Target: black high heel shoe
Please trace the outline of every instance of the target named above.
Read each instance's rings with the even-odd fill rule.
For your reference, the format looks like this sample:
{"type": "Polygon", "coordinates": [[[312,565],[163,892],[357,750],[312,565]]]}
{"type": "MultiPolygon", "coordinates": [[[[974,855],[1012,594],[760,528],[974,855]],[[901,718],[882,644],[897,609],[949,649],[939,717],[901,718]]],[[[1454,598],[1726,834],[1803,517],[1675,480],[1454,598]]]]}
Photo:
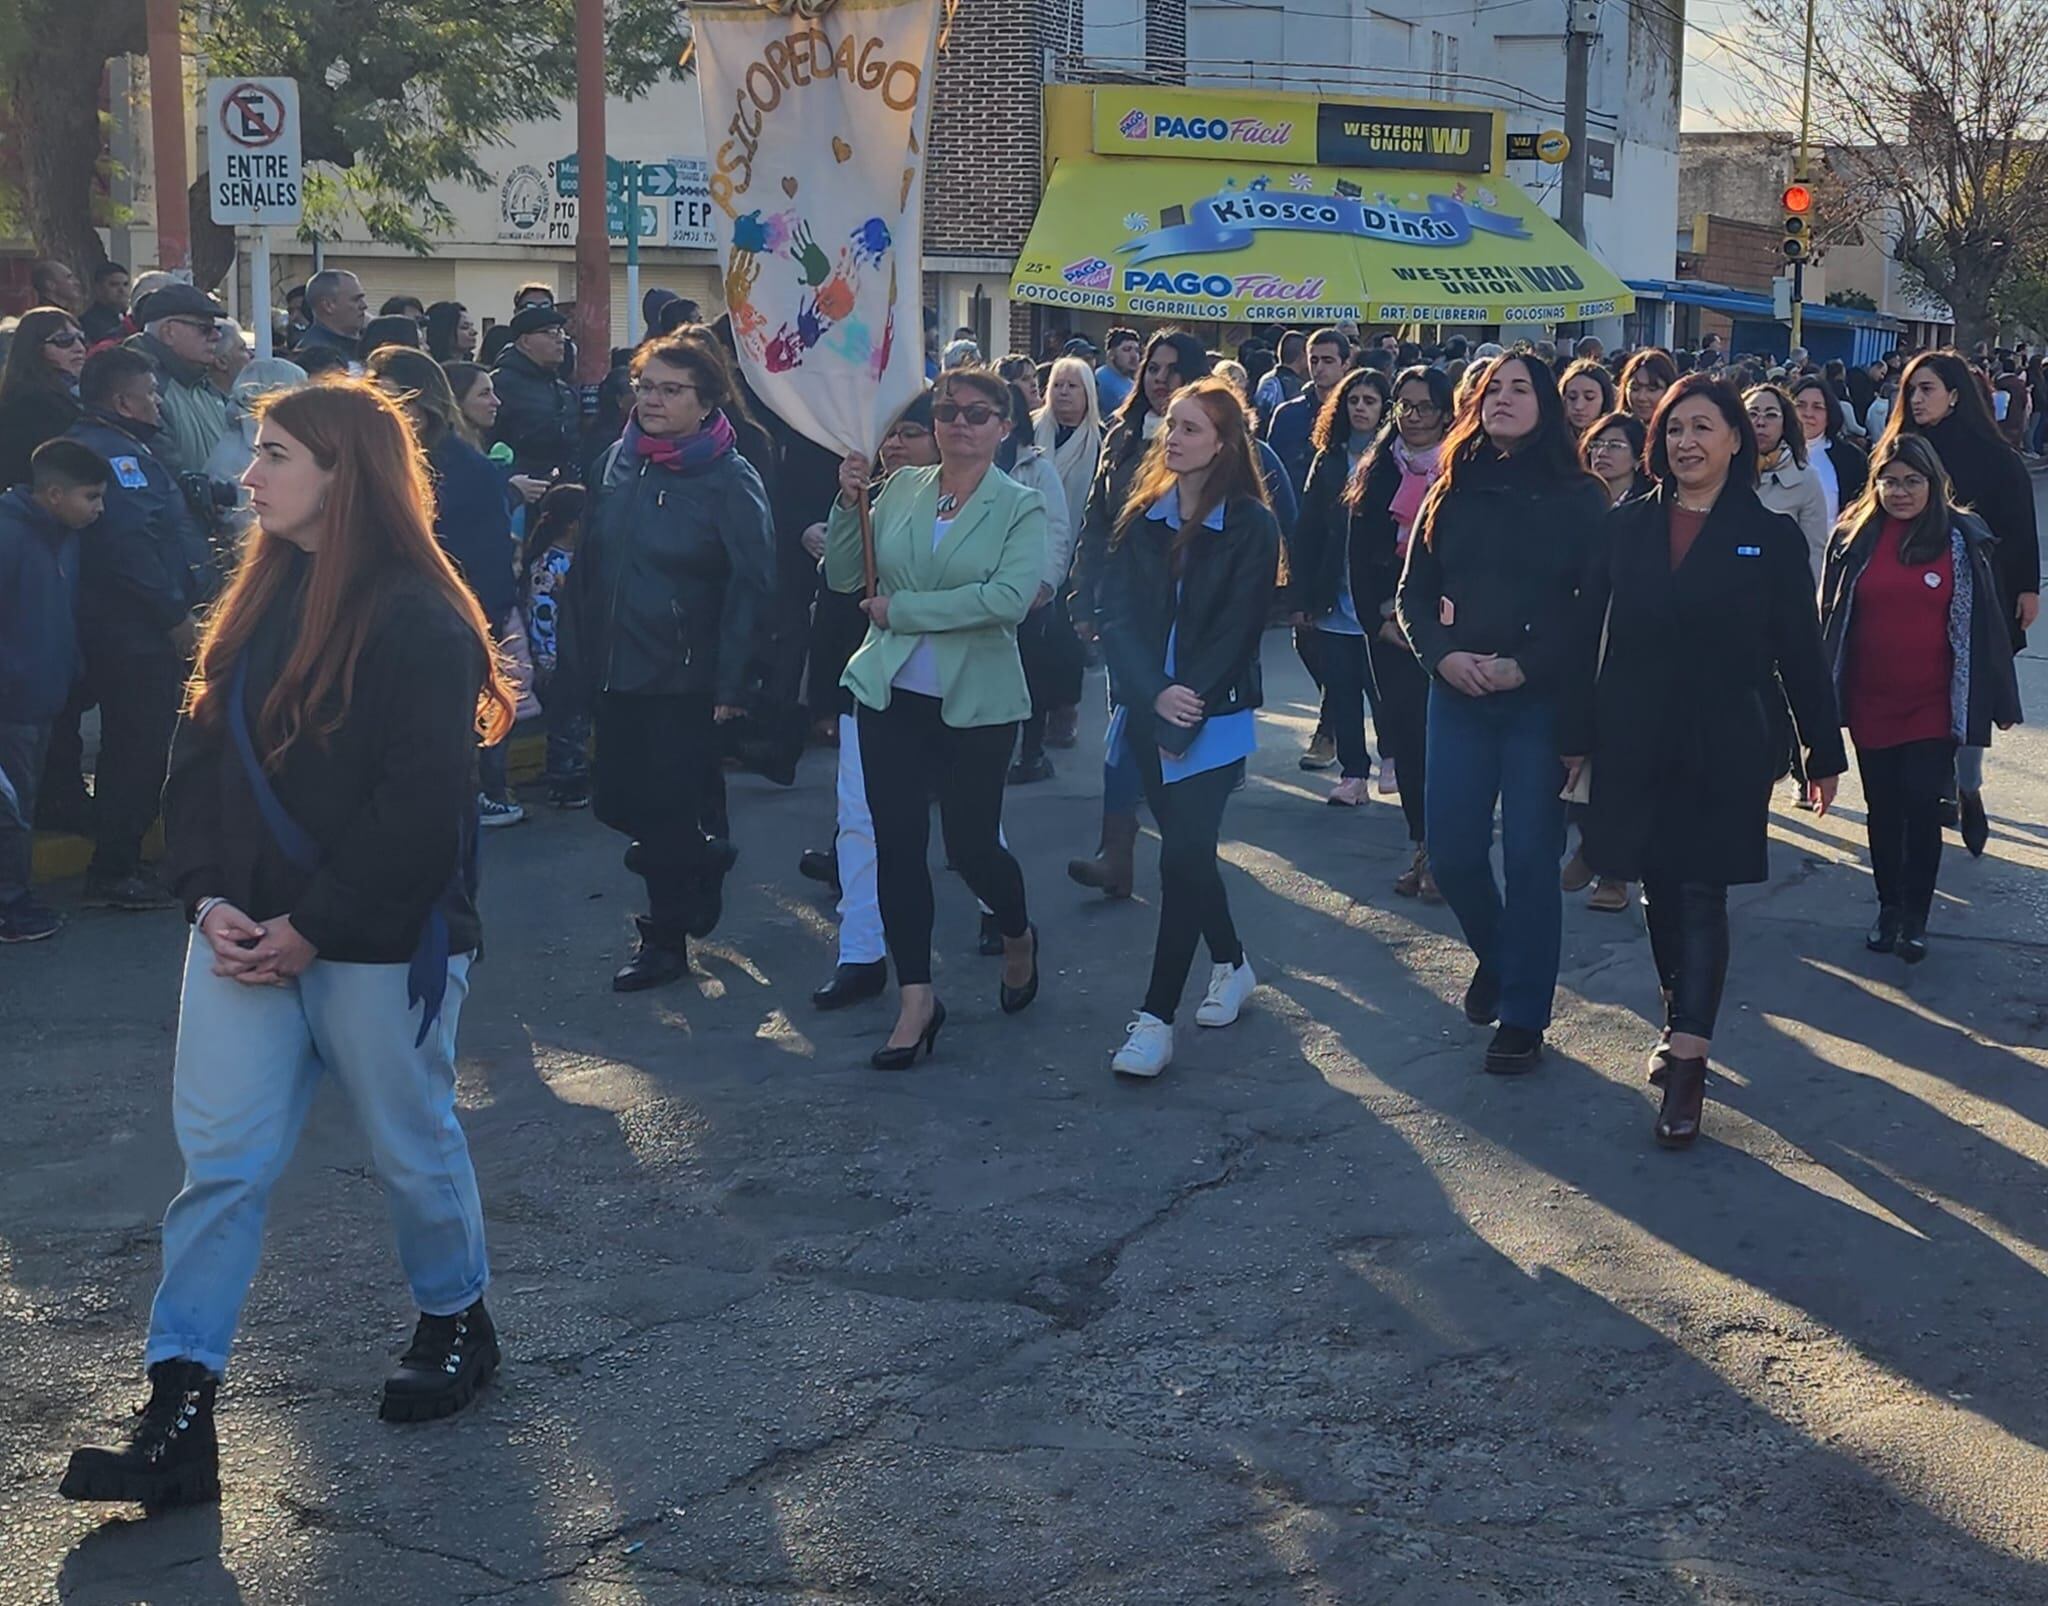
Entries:
{"type": "Polygon", "coordinates": [[[1029,925],[1028,930],[1032,940],[1032,967],[1030,976],[1025,986],[1014,988],[1006,983],[999,983],[999,1001],[1002,1011],[1007,1014],[1019,1013],[1033,1002],[1038,993],[1040,984],[1039,959],[1039,940],[1035,925],[1029,925]]]}
{"type": "Polygon", "coordinates": [[[892,1071],[909,1069],[914,1063],[921,1049],[928,1057],[933,1053],[936,1039],[947,1018],[944,1003],[935,999],[932,1015],[918,1040],[907,1046],[897,1047],[885,1045],[872,1052],[870,1059],[871,1066],[879,1070],[892,1071]]]}
{"type": "Polygon", "coordinates": [[[1663,1102],[1653,1131],[1659,1146],[1675,1149],[1690,1147],[1701,1131],[1705,1085],[1709,1066],[1705,1058],[1683,1058],[1667,1057],[1663,1102]]]}
{"type": "Polygon", "coordinates": [[[1894,952],[1900,937],[1903,924],[1903,910],[1895,906],[1882,906],[1877,920],[1866,936],[1866,949],[1872,953],[1887,954],[1894,952]]]}
{"type": "Polygon", "coordinates": [[[1924,919],[1910,916],[1903,921],[1894,950],[1897,956],[1909,965],[1915,965],[1927,958],[1928,944],[1924,919]]]}

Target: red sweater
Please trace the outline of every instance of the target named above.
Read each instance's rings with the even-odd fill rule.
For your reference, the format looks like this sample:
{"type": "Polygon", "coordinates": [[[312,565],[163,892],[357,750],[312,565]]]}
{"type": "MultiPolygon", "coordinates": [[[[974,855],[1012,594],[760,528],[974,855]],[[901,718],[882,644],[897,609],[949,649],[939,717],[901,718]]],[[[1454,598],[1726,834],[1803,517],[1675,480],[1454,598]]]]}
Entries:
{"type": "Polygon", "coordinates": [[[1951,555],[1945,551],[1931,563],[1901,564],[1898,555],[1903,526],[1888,517],[1880,532],[1871,556],[1856,585],[1844,684],[1847,723],[1858,748],[1886,748],[1914,741],[1947,739],[1952,735],[1951,691],[1954,663],[1947,627],[1955,583],[1951,555]]]}

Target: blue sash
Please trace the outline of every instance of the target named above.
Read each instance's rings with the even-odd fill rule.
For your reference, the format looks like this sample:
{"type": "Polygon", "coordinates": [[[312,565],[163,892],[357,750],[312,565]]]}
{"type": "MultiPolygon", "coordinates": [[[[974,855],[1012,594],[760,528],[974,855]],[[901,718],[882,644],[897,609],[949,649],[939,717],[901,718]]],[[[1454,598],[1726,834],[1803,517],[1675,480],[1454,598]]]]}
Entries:
{"type": "MultiPolygon", "coordinates": [[[[407,1006],[424,1005],[415,1047],[419,1047],[438,1018],[445,998],[450,954],[450,930],[444,904],[461,893],[473,898],[478,881],[477,848],[480,834],[473,804],[463,832],[464,844],[458,868],[449,885],[431,907],[408,965],[407,1006]]],[[[244,773],[266,827],[281,853],[293,867],[310,874],[318,869],[322,858],[318,843],[284,810],[256,754],[246,717],[247,654],[237,661],[231,691],[232,717],[227,720],[244,773]]]]}

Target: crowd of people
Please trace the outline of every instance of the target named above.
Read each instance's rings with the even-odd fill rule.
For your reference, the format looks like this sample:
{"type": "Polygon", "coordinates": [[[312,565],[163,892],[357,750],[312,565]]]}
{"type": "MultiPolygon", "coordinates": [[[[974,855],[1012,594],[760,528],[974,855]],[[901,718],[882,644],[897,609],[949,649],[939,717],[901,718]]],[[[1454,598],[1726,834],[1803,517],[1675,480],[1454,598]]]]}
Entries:
{"type": "Polygon", "coordinates": [[[1223,357],[1183,330],[1068,337],[987,363],[967,332],[931,346],[930,383],[888,426],[874,459],[825,453],[762,405],[736,367],[729,329],[666,291],[649,295],[647,340],[613,357],[593,410],[571,384],[566,314],[535,284],[487,331],[463,306],[394,296],[374,315],[354,274],[322,271],[288,299],[290,358],[254,364],[210,296],[105,271],[40,285],[52,299],[19,319],[0,379],[0,576],[0,877],[0,938],[28,942],[62,925],[30,887],[30,825],[83,821],[95,839],[86,900],[129,910],[181,905],[192,923],[173,1098],[188,1180],[172,1206],[146,1358],[155,1392],[126,1448],[78,1452],[63,1489],[80,1499],[200,1500],[216,1487],[211,1412],[275,1183],[323,1062],[350,1088],[387,1181],[420,1323],[383,1403],[401,1421],[461,1410],[497,1365],[480,1207],[453,1098],[456,1028],[479,935],[475,898],[480,833],[519,822],[503,740],[521,719],[546,735],[545,796],[616,831],[646,900],[618,992],[673,984],[719,921],[737,842],[725,796],[734,763],[789,785],[807,744],[834,750],[836,834],[790,867],[838,893],[837,964],[811,1000],[826,1011],[897,993],[873,1066],[901,1071],[936,1053],[947,1015],[932,968],[931,808],[980,919],[1003,1014],[1038,999],[1044,898],[1005,841],[1004,800],[1075,746],[1089,659],[1108,669],[1099,840],[1067,872],[1113,900],[1133,895],[1142,810],[1161,839],[1154,956],[1112,1071],[1159,1077],[1201,952],[1198,1028],[1233,1025],[1258,986],[1218,857],[1226,810],[1261,742],[1262,650],[1282,625],[1321,699],[1301,768],[1335,771],[1329,805],[1397,800],[1413,850],[1391,892],[1449,908],[1474,956],[1463,1012],[1494,1031],[1480,1064],[1508,1076],[1540,1062],[1557,986],[1565,894],[1614,913],[1642,903],[1666,1018],[1646,1065],[1665,1147],[1697,1139],[1730,951],[1727,888],[1764,879],[1773,788],[1825,812],[1855,748],[1876,894],[1869,949],[1922,961],[1946,827],[1984,851],[1983,750],[2021,715],[2013,660],[2037,614],[2041,567],[2031,491],[1998,378],[2020,354],[1899,353],[1864,370],[1681,353],[1278,330],[1223,357]],[[98,707],[100,748],[89,802],[80,775],[80,717],[98,707]],[[161,799],[166,879],[140,859],[161,799]]]}

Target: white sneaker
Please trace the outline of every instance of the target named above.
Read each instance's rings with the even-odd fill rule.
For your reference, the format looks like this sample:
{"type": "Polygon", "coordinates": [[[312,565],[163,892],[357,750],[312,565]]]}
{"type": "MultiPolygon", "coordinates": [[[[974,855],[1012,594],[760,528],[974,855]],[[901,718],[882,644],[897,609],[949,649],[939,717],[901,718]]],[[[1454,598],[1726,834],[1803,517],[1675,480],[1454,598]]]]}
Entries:
{"type": "Polygon", "coordinates": [[[1399,791],[1399,782],[1395,761],[1391,758],[1382,758],[1376,785],[1380,796],[1396,796],[1399,791]]]}
{"type": "Polygon", "coordinates": [[[1111,1068],[1117,1074],[1142,1078],[1157,1078],[1171,1061],[1173,1053],[1173,1031],[1170,1024],[1149,1013],[1142,1012],[1129,1024],[1127,1041],[1112,1057],[1111,1068]]]}
{"type": "Polygon", "coordinates": [[[481,828],[500,828],[518,825],[526,818],[524,808],[516,802],[499,802],[479,793],[478,805],[479,815],[478,823],[481,828]]]}
{"type": "Polygon", "coordinates": [[[1195,1016],[1196,1024],[1206,1027],[1221,1027],[1233,1024],[1258,983],[1247,956],[1235,966],[1214,964],[1206,995],[1195,1016]]]}

